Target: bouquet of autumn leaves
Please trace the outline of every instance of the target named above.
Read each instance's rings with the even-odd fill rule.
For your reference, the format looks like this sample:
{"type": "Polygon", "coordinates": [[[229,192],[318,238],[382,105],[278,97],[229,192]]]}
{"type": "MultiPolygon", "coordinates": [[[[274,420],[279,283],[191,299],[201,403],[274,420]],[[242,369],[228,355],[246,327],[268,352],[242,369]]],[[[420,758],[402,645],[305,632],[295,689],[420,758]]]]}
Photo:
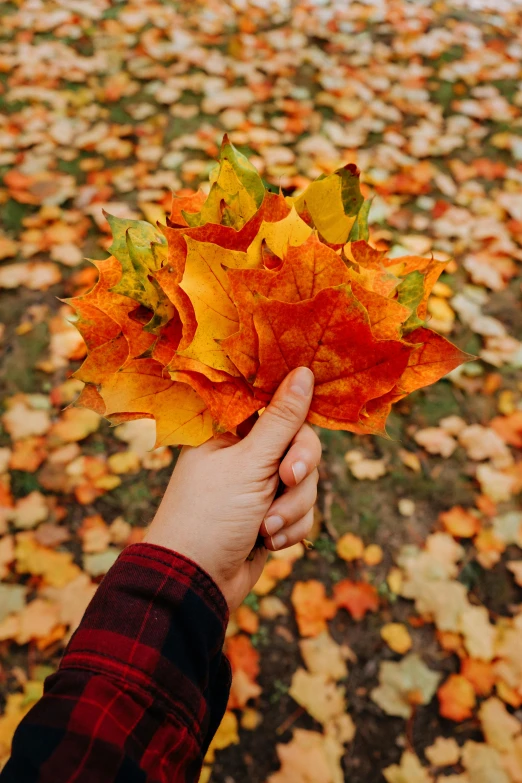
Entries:
{"type": "Polygon", "coordinates": [[[172,211],[164,226],[107,216],[113,235],[110,258],[94,262],[100,277],[90,292],[69,300],[77,315],[76,325],[89,348],[87,358],[74,376],[86,383],[77,403],[94,410],[116,424],[138,418],[154,418],[158,445],[199,445],[217,433],[241,431],[241,425],[263,408],[290,369],[304,365],[315,373],[315,390],[308,418],[312,424],[364,434],[383,434],[391,406],[410,392],[432,383],[470,357],[425,325],[428,297],[445,264],[418,256],[391,258],[367,244],[369,203],[361,196],[358,170],[352,163],[311,183],[299,197],[288,197],[268,191],[256,170],[225,136],[208,195],[200,192],[173,198],[172,211]]]}

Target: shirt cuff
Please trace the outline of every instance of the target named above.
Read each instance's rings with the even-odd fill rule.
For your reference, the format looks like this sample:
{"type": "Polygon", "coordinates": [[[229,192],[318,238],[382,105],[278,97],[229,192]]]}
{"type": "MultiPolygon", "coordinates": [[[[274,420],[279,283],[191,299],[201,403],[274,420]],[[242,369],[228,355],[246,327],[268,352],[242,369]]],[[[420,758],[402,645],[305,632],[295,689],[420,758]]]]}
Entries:
{"type": "Polygon", "coordinates": [[[125,548],[101,583],[67,649],[60,665],[61,669],[80,669],[98,672],[120,682],[122,687],[130,688],[147,700],[160,700],[195,734],[206,735],[210,695],[219,672],[223,671],[222,649],[229,613],[225,599],[214,581],[200,566],[182,555],[157,545],[142,543],[125,548]]]}

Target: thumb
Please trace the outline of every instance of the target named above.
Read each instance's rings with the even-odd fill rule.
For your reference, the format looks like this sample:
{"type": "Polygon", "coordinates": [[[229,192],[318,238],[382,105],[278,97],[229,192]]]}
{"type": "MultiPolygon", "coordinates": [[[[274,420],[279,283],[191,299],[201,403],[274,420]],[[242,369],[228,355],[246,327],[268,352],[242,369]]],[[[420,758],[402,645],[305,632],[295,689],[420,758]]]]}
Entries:
{"type": "Polygon", "coordinates": [[[270,403],[242,443],[271,459],[280,459],[306,419],[312,398],[314,385],[314,376],[311,370],[305,367],[299,367],[292,371],[281,384],[275,393],[270,403]]]}

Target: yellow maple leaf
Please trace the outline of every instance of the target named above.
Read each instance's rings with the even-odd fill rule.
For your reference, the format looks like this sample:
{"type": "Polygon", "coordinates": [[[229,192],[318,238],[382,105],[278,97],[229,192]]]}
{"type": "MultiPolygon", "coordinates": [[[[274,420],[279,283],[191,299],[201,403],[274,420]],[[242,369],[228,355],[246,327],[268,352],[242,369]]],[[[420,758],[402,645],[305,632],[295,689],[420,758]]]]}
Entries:
{"type": "Polygon", "coordinates": [[[197,327],[192,343],[179,355],[200,361],[212,368],[225,371],[234,376],[240,375],[217,341],[222,340],[238,330],[239,320],[236,307],[232,301],[229,282],[227,276],[227,268],[245,268],[252,264],[246,253],[239,251],[230,251],[211,243],[197,241],[187,237],[187,255],[184,274],[180,286],[190,298],[196,315],[197,327]]]}
{"type": "Polygon", "coordinates": [[[160,366],[153,360],[139,359],[130,363],[119,372],[109,376],[102,385],[100,391],[106,406],[106,416],[123,412],[132,413],[152,414],[156,422],[156,447],[167,445],[199,445],[212,437],[212,419],[204,402],[194,390],[186,384],[173,381],[169,378],[163,378],[160,366]]]}

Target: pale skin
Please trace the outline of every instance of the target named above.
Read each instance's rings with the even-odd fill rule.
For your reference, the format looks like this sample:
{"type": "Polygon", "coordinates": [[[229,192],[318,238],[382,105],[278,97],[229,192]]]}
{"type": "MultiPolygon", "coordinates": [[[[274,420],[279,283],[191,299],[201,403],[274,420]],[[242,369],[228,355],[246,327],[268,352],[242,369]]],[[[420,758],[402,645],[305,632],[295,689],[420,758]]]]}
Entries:
{"type": "Polygon", "coordinates": [[[307,537],[313,525],[313,509],[317,495],[318,467],[321,456],[321,444],[314,430],[305,423],[313,392],[314,377],[309,369],[302,367],[292,371],[281,384],[269,405],[243,441],[231,435],[213,439],[198,447],[183,448],[160,506],[146,536],[146,542],[163,546],[186,556],[201,566],[214,580],[222,592],[231,611],[239,606],[259,578],[270,550],[275,551],[289,547],[307,537]],[[263,537],[264,547],[256,548],[253,559],[248,559],[259,533],[263,537]],[[283,494],[275,498],[280,478],[286,487],[283,494]]]}

